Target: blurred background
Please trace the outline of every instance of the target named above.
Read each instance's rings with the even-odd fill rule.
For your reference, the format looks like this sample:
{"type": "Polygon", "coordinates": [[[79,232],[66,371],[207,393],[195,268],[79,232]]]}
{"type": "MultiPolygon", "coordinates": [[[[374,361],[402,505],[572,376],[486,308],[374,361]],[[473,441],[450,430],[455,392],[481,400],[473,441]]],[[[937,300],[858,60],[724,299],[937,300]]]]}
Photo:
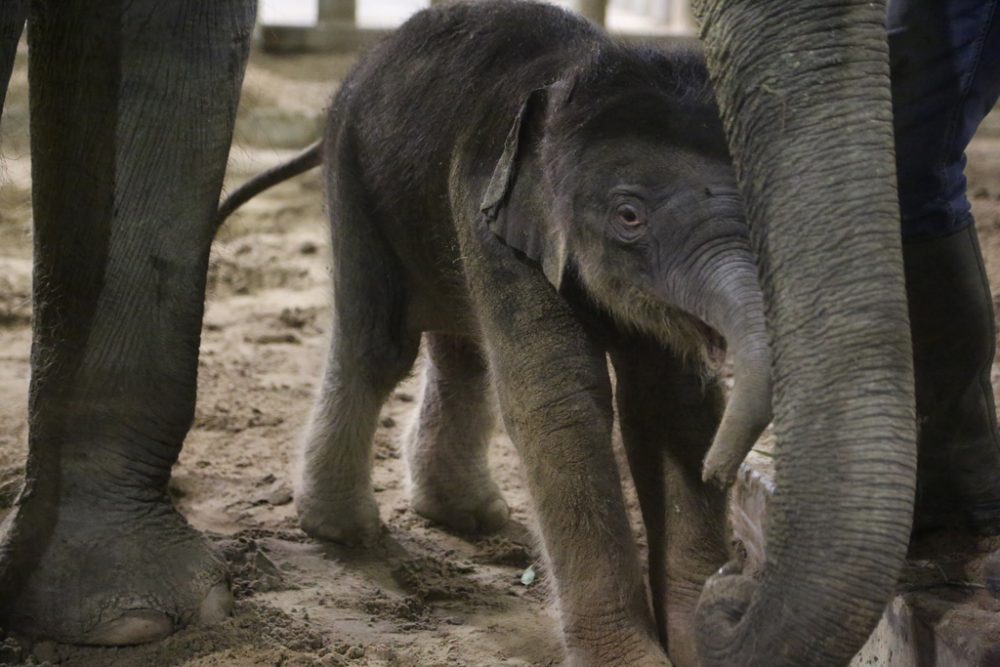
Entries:
{"type": "MultiPolygon", "coordinates": [[[[312,27],[324,22],[341,20],[355,23],[362,28],[395,28],[413,13],[434,4],[443,4],[449,0],[261,0],[259,20],[264,26],[283,26],[312,27]]],[[[598,23],[605,24],[611,31],[692,34],[693,28],[687,0],[549,0],[556,4],[576,10],[598,23]]]]}
{"type": "MultiPolygon", "coordinates": [[[[271,52],[332,51],[346,52],[363,48],[407,19],[412,13],[433,5],[445,4],[455,0],[260,0],[258,42],[264,50],[271,52]]],[[[577,11],[596,23],[606,26],[610,31],[635,38],[649,38],[673,36],[693,38],[696,31],[687,0],[546,0],[552,3],[577,11]]]]}

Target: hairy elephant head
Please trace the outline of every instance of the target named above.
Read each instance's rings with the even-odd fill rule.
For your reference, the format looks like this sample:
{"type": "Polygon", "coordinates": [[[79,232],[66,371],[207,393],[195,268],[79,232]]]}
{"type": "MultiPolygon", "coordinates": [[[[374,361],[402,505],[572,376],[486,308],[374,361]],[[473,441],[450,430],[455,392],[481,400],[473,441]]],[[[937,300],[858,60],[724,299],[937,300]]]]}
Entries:
{"type": "Polygon", "coordinates": [[[531,93],[519,112],[482,205],[493,232],[540,265],[557,289],[570,270],[588,295],[622,326],[638,329],[681,351],[699,354],[720,344],[717,332],[724,337],[734,362],[735,385],[706,463],[705,476],[725,486],[733,481],[740,463],[770,419],[770,360],[763,315],[763,303],[735,175],[702,60],[693,54],[664,54],[613,48],[600,51],[565,78],[531,93]]]}
{"type": "Polygon", "coordinates": [[[708,60],[759,259],[772,350],[777,474],[767,531],[767,563],[757,580],[736,574],[719,575],[706,585],[699,607],[701,657],[705,667],[784,667],[845,665],[870,634],[891,594],[906,552],[912,513],[916,460],[912,367],[898,218],[884,2],[845,0],[763,3],[753,0],[695,0],[708,60]]]}

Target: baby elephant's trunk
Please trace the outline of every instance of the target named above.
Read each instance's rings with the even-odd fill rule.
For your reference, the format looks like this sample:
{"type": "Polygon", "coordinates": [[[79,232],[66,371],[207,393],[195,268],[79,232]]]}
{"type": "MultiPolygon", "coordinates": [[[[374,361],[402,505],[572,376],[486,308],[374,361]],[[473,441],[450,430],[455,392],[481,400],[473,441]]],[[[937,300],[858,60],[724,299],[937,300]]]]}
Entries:
{"type": "Polygon", "coordinates": [[[703,479],[726,489],[735,481],[739,466],[771,419],[771,361],[765,322],[762,296],[757,277],[757,270],[751,258],[740,253],[739,257],[727,256],[705,266],[701,278],[707,294],[703,293],[703,312],[698,314],[725,337],[734,368],[734,387],[730,393],[725,411],[711,447],[704,460],[703,479]]]}

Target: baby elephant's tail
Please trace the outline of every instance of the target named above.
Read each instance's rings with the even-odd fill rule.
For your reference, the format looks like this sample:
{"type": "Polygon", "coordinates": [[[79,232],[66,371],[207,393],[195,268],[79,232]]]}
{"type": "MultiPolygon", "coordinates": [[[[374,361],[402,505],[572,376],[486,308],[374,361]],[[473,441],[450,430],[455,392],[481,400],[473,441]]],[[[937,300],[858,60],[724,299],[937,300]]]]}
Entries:
{"type": "Polygon", "coordinates": [[[322,163],[322,140],[318,140],[286,161],[251,178],[226,196],[222,201],[219,206],[216,218],[216,227],[221,226],[227,217],[246,202],[258,194],[269,188],[318,166],[322,163]]]}

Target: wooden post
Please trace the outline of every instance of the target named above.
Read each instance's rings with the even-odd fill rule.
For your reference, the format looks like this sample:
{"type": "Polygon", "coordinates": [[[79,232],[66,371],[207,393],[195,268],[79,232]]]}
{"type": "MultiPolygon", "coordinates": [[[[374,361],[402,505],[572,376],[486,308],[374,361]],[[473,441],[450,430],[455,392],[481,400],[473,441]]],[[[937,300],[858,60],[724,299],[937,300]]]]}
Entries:
{"type": "Polygon", "coordinates": [[[356,19],[356,5],[355,0],[318,0],[318,20],[321,25],[326,22],[349,23],[354,23],[356,19]]]}
{"type": "Polygon", "coordinates": [[[606,12],[607,6],[607,0],[577,0],[577,7],[580,14],[599,25],[605,25],[606,12]]]}
{"type": "Polygon", "coordinates": [[[262,39],[264,50],[279,53],[315,51],[355,52],[378,37],[386,31],[361,30],[356,23],[356,0],[318,0],[317,26],[313,27],[287,26],[270,26],[263,30],[262,39]]]}

